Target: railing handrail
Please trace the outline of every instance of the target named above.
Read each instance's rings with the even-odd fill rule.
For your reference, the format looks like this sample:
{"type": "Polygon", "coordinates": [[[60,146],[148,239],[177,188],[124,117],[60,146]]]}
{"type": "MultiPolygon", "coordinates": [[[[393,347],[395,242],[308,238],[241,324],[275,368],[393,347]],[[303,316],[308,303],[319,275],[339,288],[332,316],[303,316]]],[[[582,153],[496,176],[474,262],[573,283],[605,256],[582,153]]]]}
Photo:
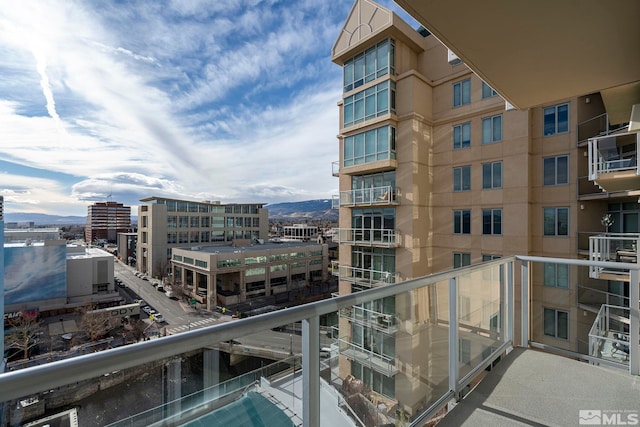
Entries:
{"type": "Polygon", "coordinates": [[[107,373],[149,363],[201,348],[211,344],[229,340],[253,333],[257,330],[265,330],[302,320],[338,311],[342,308],[388,297],[438,283],[471,271],[483,269],[492,263],[497,265],[513,262],[514,257],[506,257],[497,260],[400,282],[392,286],[381,286],[354,293],[276,311],[187,331],[153,340],[141,342],[94,353],[0,374],[0,402],[8,401],[41,391],[43,383],[47,387],[54,388],[100,376],[107,373]]]}

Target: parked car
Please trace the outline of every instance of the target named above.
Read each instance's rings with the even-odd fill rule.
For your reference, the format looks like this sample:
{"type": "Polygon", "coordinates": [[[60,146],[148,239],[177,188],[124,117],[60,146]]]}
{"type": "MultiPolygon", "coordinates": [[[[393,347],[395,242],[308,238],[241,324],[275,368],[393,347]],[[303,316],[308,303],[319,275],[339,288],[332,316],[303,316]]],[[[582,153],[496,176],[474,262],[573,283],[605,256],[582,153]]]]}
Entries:
{"type": "Polygon", "coordinates": [[[153,320],[158,323],[166,322],[165,321],[164,316],[160,313],[155,313],[153,316],[153,320]]]}
{"type": "Polygon", "coordinates": [[[163,292],[165,291],[163,286],[162,285],[158,285],[157,287],[157,291],[163,292]]]}
{"type": "Polygon", "coordinates": [[[147,281],[149,280],[147,275],[144,275],[140,276],[141,279],[147,281]]]}
{"type": "Polygon", "coordinates": [[[134,299],[134,303],[136,303],[142,306],[146,305],[144,300],[140,299],[136,299],[135,301],[134,299]]]}
{"type": "Polygon", "coordinates": [[[141,309],[146,313],[149,314],[152,309],[150,306],[146,305],[141,309]]]}

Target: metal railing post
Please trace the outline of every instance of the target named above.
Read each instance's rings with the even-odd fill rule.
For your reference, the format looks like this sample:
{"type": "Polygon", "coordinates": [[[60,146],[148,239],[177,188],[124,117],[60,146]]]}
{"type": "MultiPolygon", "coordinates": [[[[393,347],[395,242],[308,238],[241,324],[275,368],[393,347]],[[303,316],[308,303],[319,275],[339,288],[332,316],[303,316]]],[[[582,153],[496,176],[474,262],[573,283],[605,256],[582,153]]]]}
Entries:
{"type": "Polygon", "coordinates": [[[521,346],[525,348],[529,346],[529,321],[530,317],[529,292],[529,261],[522,261],[521,272],[521,346]]]}
{"type": "Polygon", "coordinates": [[[458,299],[457,278],[455,277],[449,279],[449,389],[454,393],[456,400],[460,400],[458,388],[459,371],[458,366],[459,343],[458,334],[458,308],[457,303],[458,299]]]}
{"type": "Polygon", "coordinates": [[[639,346],[640,324],[640,314],[639,310],[640,302],[640,292],[639,288],[640,272],[638,269],[630,270],[629,295],[630,300],[629,305],[630,326],[629,333],[629,351],[629,366],[630,374],[635,375],[640,375],[640,350],[639,346]]]}
{"type": "Polygon", "coordinates": [[[319,329],[319,316],[314,316],[302,320],[302,341],[303,389],[303,426],[308,427],[318,427],[320,424],[320,370],[319,366],[320,362],[319,329]]]}

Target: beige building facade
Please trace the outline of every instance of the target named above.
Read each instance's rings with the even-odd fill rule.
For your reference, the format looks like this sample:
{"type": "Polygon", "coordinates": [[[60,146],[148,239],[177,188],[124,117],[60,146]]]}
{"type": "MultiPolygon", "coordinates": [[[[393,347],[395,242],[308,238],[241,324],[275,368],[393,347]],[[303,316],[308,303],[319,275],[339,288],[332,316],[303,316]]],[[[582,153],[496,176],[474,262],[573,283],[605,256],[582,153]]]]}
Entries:
{"type": "MultiPolygon", "coordinates": [[[[356,1],[333,47],[332,60],[343,69],[343,97],[338,103],[340,121],[338,169],[333,171],[339,180],[339,193],[333,202],[340,208],[339,230],[340,258],[334,267],[340,279],[341,295],[511,255],[604,259],[593,247],[606,231],[627,234],[613,244],[617,250],[640,238],[640,208],[636,186],[618,183],[607,188],[590,173],[604,149],[588,139],[627,128],[611,119],[599,91],[525,109],[515,109],[425,28],[413,29],[392,12],[369,0],[356,1]],[[609,213],[613,224],[606,229],[601,219],[609,213]]],[[[543,264],[531,270],[531,337],[535,342],[586,354],[589,330],[603,299],[628,297],[628,275],[620,274],[613,276],[564,265],[543,264]]],[[[432,363],[420,356],[419,348],[425,337],[418,332],[399,329],[381,335],[375,326],[341,317],[340,334],[363,348],[362,358],[353,352],[341,356],[341,376],[348,371],[388,398],[396,399],[410,415],[420,406],[421,391],[412,387],[412,376],[432,363]],[[398,369],[377,369],[371,358],[394,359],[398,369]]],[[[429,294],[416,306],[399,301],[385,301],[376,308],[381,314],[394,316],[399,321],[429,315],[429,294]]],[[[610,154],[635,170],[636,134],[625,140],[610,143],[610,154]]],[[[478,299],[463,302],[471,312],[478,299]]]]}
{"type": "Polygon", "coordinates": [[[268,238],[268,211],[262,203],[246,204],[224,204],[214,201],[194,201],[154,197],[142,199],[138,211],[138,229],[136,269],[158,279],[166,277],[171,270],[171,248],[203,245],[231,245],[235,241],[255,241],[268,238]]]}

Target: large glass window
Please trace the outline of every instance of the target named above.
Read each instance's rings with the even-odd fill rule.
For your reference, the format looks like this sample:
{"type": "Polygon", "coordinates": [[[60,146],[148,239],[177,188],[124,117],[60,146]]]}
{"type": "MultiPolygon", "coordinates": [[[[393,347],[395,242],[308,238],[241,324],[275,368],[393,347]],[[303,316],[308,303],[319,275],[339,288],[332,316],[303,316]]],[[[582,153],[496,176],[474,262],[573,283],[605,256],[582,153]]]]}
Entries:
{"type": "Polygon", "coordinates": [[[469,148],[471,143],[471,138],[470,134],[471,130],[471,123],[464,123],[457,125],[453,126],[453,149],[469,148]]]}
{"type": "Polygon", "coordinates": [[[344,138],[344,166],[351,166],[380,160],[395,159],[396,139],[396,129],[389,125],[344,138]]]}
{"type": "Polygon", "coordinates": [[[569,288],[569,266],[565,264],[544,263],[544,286],[552,287],[565,288],[569,288]]]}
{"type": "Polygon", "coordinates": [[[394,74],[394,41],[390,39],[386,39],[359,55],[345,62],[343,68],[344,92],[348,92],[361,86],[366,83],[388,74],[394,74]]]}
{"type": "Polygon", "coordinates": [[[501,216],[502,218],[502,209],[482,209],[483,225],[483,235],[501,235],[502,233],[501,227],[502,223],[501,216]]]}
{"type": "Polygon", "coordinates": [[[453,253],[453,268],[458,268],[470,265],[471,263],[471,254],[469,253],[453,253]]]}
{"type": "Polygon", "coordinates": [[[544,335],[555,337],[555,338],[568,339],[568,312],[549,308],[544,308],[544,335]]]}
{"type": "Polygon", "coordinates": [[[482,164],[482,189],[493,189],[502,187],[502,161],[498,162],[486,163],[482,164]]]}
{"type": "Polygon", "coordinates": [[[471,210],[453,210],[454,218],[454,234],[470,234],[471,214],[471,210]]]}
{"type": "Polygon", "coordinates": [[[391,81],[386,81],[354,94],[344,99],[343,114],[343,118],[344,126],[347,127],[389,113],[395,113],[395,82],[391,81]]]}
{"type": "Polygon", "coordinates": [[[548,136],[560,133],[568,132],[569,128],[569,104],[567,103],[545,108],[544,109],[544,136],[548,136]]]}
{"type": "Polygon", "coordinates": [[[569,208],[563,207],[552,208],[544,208],[544,236],[568,236],[568,232],[569,228],[568,223],[569,208]]]}
{"type": "Polygon", "coordinates": [[[487,144],[502,141],[502,115],[497,115],[495,116],[482,119],[482,143],[487,144]]]}
{"type": "Polygon", "coordinates": [[[492,97],[497,96],[497,92],[490,86],[483,81],[482,84],[482,99],[484,99],[492,97]]]}
{"type": "Polygon", "coordinates": [[[544,158],[543,162],[544,178],[544,185],[554,185],[569,184],[569,167],[568,163],[569,155],[564,155],[562,156],[544,158]]]}
{"type": "Polygon", "coordinates": [[[456,107],[463,105],[469,104],[471,96],[471,79],[467,79],[453,84],[453,106],[456,107]]]}
{"type": "Polygon", "coordinates": [[[453,188],[454,192],[469,191],[471,190],[471,166],[453,167],[453,188]]]}

